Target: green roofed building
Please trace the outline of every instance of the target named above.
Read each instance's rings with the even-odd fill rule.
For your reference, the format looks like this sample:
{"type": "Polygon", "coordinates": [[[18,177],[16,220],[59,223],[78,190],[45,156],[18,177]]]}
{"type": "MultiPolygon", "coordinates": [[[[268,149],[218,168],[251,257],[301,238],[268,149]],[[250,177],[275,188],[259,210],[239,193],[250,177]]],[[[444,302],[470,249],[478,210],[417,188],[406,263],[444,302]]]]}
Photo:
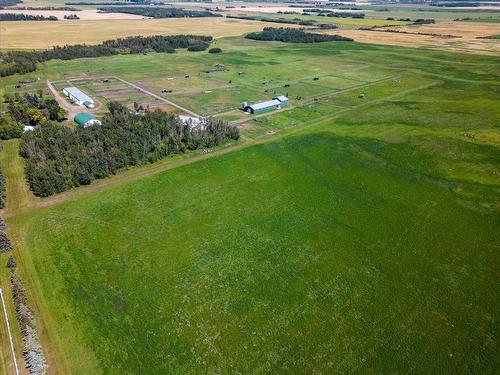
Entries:
{"type": "Polygon", "coordinates": [[[86,112],[80,112],[74,117],[74,121],[80,126],[85,128],[90,126],[97,125],[101,125],[102,123],[101,121],[95,118],[96,117],[91,114],[86,112]]]}

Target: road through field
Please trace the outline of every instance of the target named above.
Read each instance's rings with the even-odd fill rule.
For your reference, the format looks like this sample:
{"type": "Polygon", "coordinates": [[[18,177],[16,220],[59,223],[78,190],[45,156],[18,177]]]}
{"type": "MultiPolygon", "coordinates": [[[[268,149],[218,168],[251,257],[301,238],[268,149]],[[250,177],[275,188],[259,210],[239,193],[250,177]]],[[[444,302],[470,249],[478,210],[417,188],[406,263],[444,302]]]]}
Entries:
{"type": "Polygon", "coordinates": [[[80,111],[81,113],[81,108],[75,106],[70,103],[64,98],[62,96],[59,92],[59,91],[54,88],[52,84],[48,79],[46,82],[49,89],[61,107],[65,109],[68,113],[68,119],[73,119],[80,111]]]}

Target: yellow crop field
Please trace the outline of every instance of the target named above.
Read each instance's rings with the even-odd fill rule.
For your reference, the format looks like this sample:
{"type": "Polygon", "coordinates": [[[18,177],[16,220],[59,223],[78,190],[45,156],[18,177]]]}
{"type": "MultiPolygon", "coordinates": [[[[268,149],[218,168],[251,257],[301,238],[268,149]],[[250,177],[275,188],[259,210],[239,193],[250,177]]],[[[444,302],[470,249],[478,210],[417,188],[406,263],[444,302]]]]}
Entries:
{"type": "Polygon", "coordinates": [[[209,35],[214,37],[237,36],[249,32],[261,30],[264,26],[276,25],[272,23],[265,24],[255,21],[240,20],[221,18],[200,18],[195,20],[191,18],[172,18],[168,19],[157,19],[81,20],[73,22],[63,21],[47,22],[27,21],[3,22],[0,26],[0,49],[45,49],[56,45],[75,44],[81,43],[94,44],[107,40],[130,36],[145,36],[161,34],[166,35],[184,34],[209,35]]]}

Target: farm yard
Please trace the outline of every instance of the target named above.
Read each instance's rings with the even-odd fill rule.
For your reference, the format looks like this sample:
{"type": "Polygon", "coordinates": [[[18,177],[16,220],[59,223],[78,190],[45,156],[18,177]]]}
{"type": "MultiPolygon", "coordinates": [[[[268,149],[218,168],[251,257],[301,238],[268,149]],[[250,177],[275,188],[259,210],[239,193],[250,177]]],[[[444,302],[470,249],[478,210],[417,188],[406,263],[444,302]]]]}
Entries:
{"type": "MultiPolygon", "coordinates": [[[[20,185],[22,162],[12,153],[4,166],[11,194],[19,198],[4,210],[26,282],[43,317],[42,342],[51,349],[50,362],[60,373],[184,373],[213,372],[372,373],[411,372],[440,373],[491,373],[495,367],[498,301],[496,297],[499,211],[498,134],[500,92],[497,57],[355,43],[284,44],[232,37],[215,40],[222,54],[194,53],[180,50],[173,54],[154,53],[47,62],[26,76],[50,80],[59,91],[70,83],[91,95],[102,109],[111,100],[133,108],[134,102],[182,113],[156,96],[204,116],[225,118],[240,126],[241,140],[233,144],[171,157],[150,165],[135,167],[101,181],[48,198],[34,198],[20,185]],[[239,110],[242,101],[260,101],[288,93],[291,106],[254,117],[239,110]]],[[[19,77],[0,78],[3,87],[10,90],[19,77]]],[[[16,148],[10,143],[2,155],[16,148]]]]}
{"type": "MultiPolygon", "coordinates": [[[[193,44],[194,35],[213,36],[206,50],[195,52],[182,47],[165,49],[167,42],[120,44],[112,55],[89,58],[92,46],[38,62],[35,72],[0,77],[0,95],[11,99],[0,101],[0,118],[16,110],[22,115],[23,94],[33,94],[28,100],[47,104],[56,100],[66,113],[57,123],[39,122],[19,139],[2,140],[0,151],[0,203],[5,197],[7,206],[0,210],[0,286],[7,298],[6,315],[0,314],[0,374],[16,374],[12,357],[25,369],[26,329],[15,322],[19,308],[11,294],[13,254],[15,273],[23,283],[50,374],[276,373],[297,374],[359,373],[490,374],[498,372],[499,332],[498,265],[500,246],[500,40],[500,11],[411,4],[335,6],[335,13],[364,13],[358,17],[319,16],[288,3],[190,3],[175,3],[186,9],[218,11],[223,17],[146,19],[140,15],[98,12],[97,5],[78,5],[80,20],[1,22],[0,51],[45,49],[57,45],[98,42],[130,36],[190,34],[179,38],[193,44]],[[244,35],[266,27],[304,28],[308,32],[352,37],[354,41],[291,43],[247,39],[244,35]],[[74,86],[95,101],[93,109],[73,104],[62,93],[67,86],[74,86]],[[284,103],[253,115],[241,109],[285,95],[284,103]],[[2,253],[3,218],[14,249],[9,255],[2,253]],[[205,118],[199,127],[164,112],[205,118]],[[225,16],[278,18],[281,23],[231,18],[225,16]],[[85,129],[86,120],[73,121],[77,115],[103,122],[85,129]],[[13,348],[7,338],[5,316],[12,321],[13,348]],[[228,127],[237,135],[226,137],[228,127]]],[[[27,0],[21,6],[64,6],[65,0],[27,0]]],[[[26,114],[48,113],[48,106],[26,114]]]]}
{"type": "MultiPolygon", "coordinates": [[[[187,52],[180,52],[172,56],[155,54],[134,56],[98,58],[94,60],[91,70],[88,65],[79,66],[80,61],[67,61],[62,64],[55,62],[47,63],[49,71],[58,71],[65,79],[57,79],[52,82],[59,90],[68,85],[74,85],[93,96],[104,105],[110,101],[117,101],[131,108],[135,102],[151,108],[161,108],[178,112],[183,112],[176,105],[205,117],[218,117],[238,123],[249,122],[246,129],[251,129],[255,121],[240,109],[243,102],[256,102],[268,100],[275,95],[289,95],[291,105],[279,114],[269,113],[256,119],[260,130],[271,131],[294,124],[324,116],[330,116],[339,111],[413,89],[425,86],[433,82],[430,78],[416,78],[402,69],[394,68],[388,69],[378,64],[353,58],[339,59],[333,62],[321,49],[305,48],[318,55],[311,57],[300,54],[300,49],[294,54],[282,56],[283,46],[271,43],[271,47],[262,50],[254,43],[255,49],[248,51],[248,41],[236,38],[217,42],[223,48],[233,50],[215,56],[204,54],[198,55],[187,52]],[[137,87],[171,102],[171,105],[138,89],[137,87]],[[234,48],[235,43],[243,46],[234,48]],[[304,116],[295,116],[300,112],[304,116]],[[304,69],[306,63],[309,69],[304,69]]],[[[343,54],[357,54],[356,49],[347,48],[343,54]]]]}
{"type": "Polygon", "coordinates": [[[95,110],[100,110],[100,112],[105,112],[109,102],[113,101],[124,105],[130,109],[133,109],[135,103],[151,110],[157,109],[176,112],[176,108],[169,105],[159,99],[145,93],[115,77],[109,77],[106,76],[93,79],[91,78],[77,78],[73,79],[56,81],[52,82],[53,86],[61,92],[64,87],[71,86],[75,86],[94,97],[102,104],[95,110]]]}

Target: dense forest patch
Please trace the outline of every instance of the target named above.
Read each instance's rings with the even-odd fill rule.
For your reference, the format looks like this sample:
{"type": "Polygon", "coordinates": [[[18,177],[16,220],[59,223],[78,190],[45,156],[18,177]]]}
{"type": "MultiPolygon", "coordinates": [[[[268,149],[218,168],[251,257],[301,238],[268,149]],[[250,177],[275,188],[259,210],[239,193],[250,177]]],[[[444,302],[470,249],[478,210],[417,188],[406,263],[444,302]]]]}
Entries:
{"type": "Polygon", "coordinates": [[[128,166],[154,162],[165,156],[197,149],[213,147],[229,140],[236,140],[240,137],[238,129],[221,120],[207,120],[197,126],[185,123],[173,114],[159,111],[152,112],[146,111],[145,115],[136,115],[120,104],[111,102],[109,114],[104,117],[102,126],[72,129],[52,123],[47,124],[23,135],[20,145],[20,153],[26,160],[26,177],[34,194],[38,196],[48,196],[77,186],[89,184],[94,180],[106,177],[128,166]]]}
{"type": "Polygon", "coordinates": [[[334,41],[353,41],[353,39],[337,35],[330,35],[306,32],[302,29],[288,28],[281,28],[265,27],[262,32],[255,32],[247,34],[244,38],[263,41],[278,41],[290,43],[310,43],[334,41]]]}

